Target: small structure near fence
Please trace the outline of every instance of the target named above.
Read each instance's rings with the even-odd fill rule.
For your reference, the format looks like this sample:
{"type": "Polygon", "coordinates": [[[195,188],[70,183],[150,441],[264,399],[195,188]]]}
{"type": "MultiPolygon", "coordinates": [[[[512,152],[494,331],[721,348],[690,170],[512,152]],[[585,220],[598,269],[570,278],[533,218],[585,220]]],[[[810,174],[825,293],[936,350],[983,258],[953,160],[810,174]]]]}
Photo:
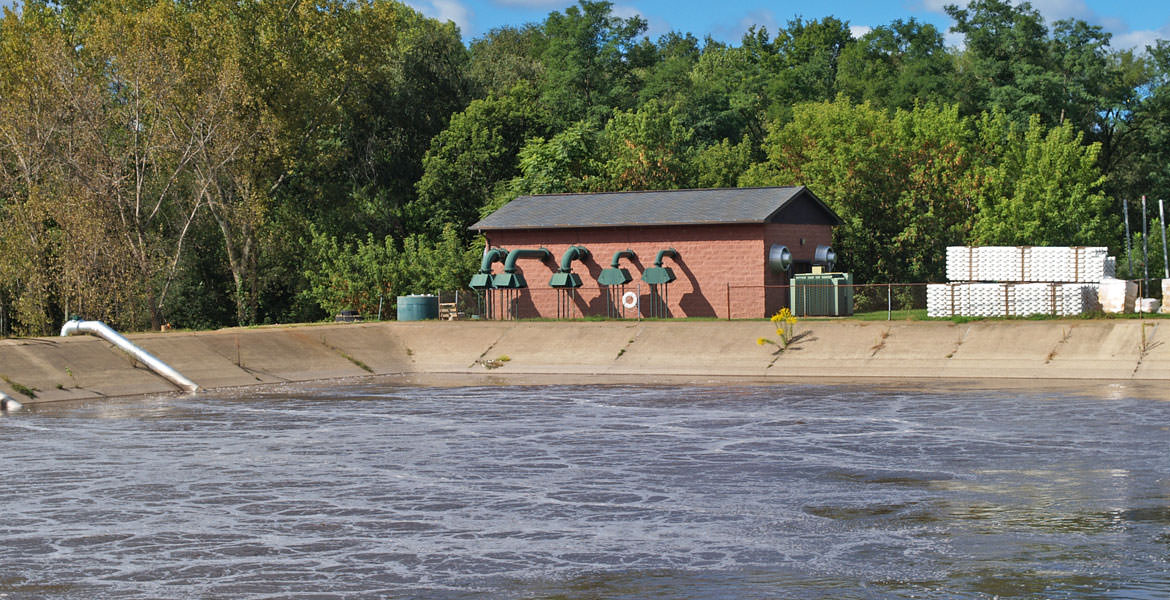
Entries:
{"type": "Polygon", "coordinates": [[[756,318],[767,317],[789,303],[785,287],[791,275],[810,271],[818,247],[825,253],[832,240],[832,228],[842,220],[806,187],[787,187],[653,191],[522,196],[470,227],[487,238],[483,263],[469,285],[482,295],[483,316],[490,318],[571,318],[579,315],[756,318]],[[731,288],[751,289],[755,292],[732,301],[731,288]]]}

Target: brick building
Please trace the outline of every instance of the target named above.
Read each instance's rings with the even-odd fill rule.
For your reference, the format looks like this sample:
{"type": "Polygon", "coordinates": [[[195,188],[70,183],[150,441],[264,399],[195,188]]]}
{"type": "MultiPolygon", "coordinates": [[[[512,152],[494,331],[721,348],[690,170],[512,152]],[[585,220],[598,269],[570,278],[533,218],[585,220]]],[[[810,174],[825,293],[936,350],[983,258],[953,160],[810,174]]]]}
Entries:
{"type": "Polygon", "coordinates": [[[809,272],[817,246],[830,246],[833,227],[842,220],[806,187],[779,187],[538,195],[520,197],[470,227],[486,237],[488,250],[480,274],[471,282],[495,307],[491,317],[545,317],[622,314],[621,298],[636,299],[642,315],[764,318],[787,304],[786,288],[770,287],[787,285],[789,273],[809,272]],[[794,264],[788,273],[769,268],[769,253],[778,251],[772,246],[787,246],[794,264]],[[613,282],[613,262],[630,275],[625,285],[603,285],[613,282]],[[674,280],[662,284],[663,269],[654,270],[657,258],[674,280]]]}

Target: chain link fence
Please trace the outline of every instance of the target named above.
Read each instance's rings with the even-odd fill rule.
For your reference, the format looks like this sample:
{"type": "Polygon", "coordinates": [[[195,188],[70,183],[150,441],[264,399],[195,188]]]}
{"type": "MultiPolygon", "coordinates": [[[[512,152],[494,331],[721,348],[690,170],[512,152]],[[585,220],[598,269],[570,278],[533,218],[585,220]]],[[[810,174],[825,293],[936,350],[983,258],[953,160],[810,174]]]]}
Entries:
{"type": "MultiPolygon", "coordinates": [[[[702,298],[692,294],[673,297],[669,285],[656,286],[631,284],[624,286],[565,288],[537,288],[447,291],[438,293],[442,318],[497,320],[530,319],[624,319],[692,317],[731,319],[765,319],[782,308],[791,309],[791,286],[744,286],[726,285],[704,290],[702,298]]],[[[926,311],[927,284],[909,284],[855,284],[835,286],[800,286],[806,289],[831,287],[852,292],[852,314],[869,314],[874,318],[902,318],[910,311],[926,311]]]]}

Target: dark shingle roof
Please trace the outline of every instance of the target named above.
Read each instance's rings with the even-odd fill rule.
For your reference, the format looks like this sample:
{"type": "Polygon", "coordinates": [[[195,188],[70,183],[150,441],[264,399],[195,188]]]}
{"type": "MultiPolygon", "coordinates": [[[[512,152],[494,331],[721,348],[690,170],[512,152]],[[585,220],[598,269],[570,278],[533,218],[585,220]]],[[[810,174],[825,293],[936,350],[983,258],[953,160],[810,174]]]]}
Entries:
{"type": "Polygon", "coordinates": [[[784,187],[706,189],[537,195],[519,197],[470,227],[475,230],[674,225],[755,223],[771,222],[775,216],[796,199],[806,196],[825,212],[830,222],[840,224],[839,217],[803,186],[784,187]]]}

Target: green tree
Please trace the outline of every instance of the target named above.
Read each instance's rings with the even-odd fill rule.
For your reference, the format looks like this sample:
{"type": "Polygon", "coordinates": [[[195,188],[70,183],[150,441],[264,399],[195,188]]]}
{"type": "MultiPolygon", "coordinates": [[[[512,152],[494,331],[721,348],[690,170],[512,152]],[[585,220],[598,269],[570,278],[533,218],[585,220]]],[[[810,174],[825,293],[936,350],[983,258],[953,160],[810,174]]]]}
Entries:
{"type": "Polygon", "coordinates": [[[436,237],[446,224],[453,224],[462,229],[472,224],[499,184],[507,181],[519,173],[518,155],[528,137],[542,134],[547,129],[531,109],[537,97],[531,85],[522,82],[508,94],[473,101],[464,111],[453,116],[447,129],[435,137],[424,160],[424,172],[417,184],[418,199],[410,208],[412,221],[422,225],[420,231],[436,237]]]}
{"type": "Polygon", "coordinates": [[[975,242],[992,245],[1101,245],[1114,241],[1117,222],[1114,203],[1100,191],[1104,181],[1096,163],[1099,144],[1084,145],[1082,135],[1068,123],[1049,129],[1034,116],[1025,127],[1011,124],[1005,113],[985,114],[978,122],[981,149],[989,163],[982,173],[985,183],[979,199],[979,210],[973,233],[975,242]]]}
{"type": "Polygon", "coordinates": [[[919,22],[914,19],[904,21],[899,19],[886,26],[876,27],[842,51],[837,76],[837,88],[856,102],[869,102],[877,106],[910,109],[917,103],[940,102],[951,102],[955,100],[951,88],[954,75],[954,60],[946,49],[941,33],[932,25],[919,22]]]}
{"type": "Polygon", "coordinates": [[[376,314],[380,302],[393,293],[396,281],[395,270],[400,253],[391,236],[379,242],[371,234],[357,244],[340,242],[336,237],[311,228],[313,260],[314,268],[306,271],[305,275],[310,285],[303,293],[317,303],[329,314],[336,314],[343,310],[356,310],[364,315],[376,314]]]}
{"type": "Polygon", "coordinates": [[[631,52],[637,44],[637,38],[647,27],[645,20],[639,17],[624,19],[612,15],[612,3],[604,1],[580,0],[578,5],[550,14],[543,25],[548,41],[541,56],[546,70],[540,97],[561,128],[581,119],[605,119],[613,108],[631,109],[638,92],[634,70],[638,65],[631,63],[631,52]]]}
{"type": "Polygon", "coordinates": [[[697,152],[694,159],[697,187],[704,188],[736,187],[739,180],[753,164],[753,150],[749,139],[745,136],[741,143],[735,144],[725,139],[717,143],[708,145],[697,152]]]}
{"type": "Polygon", "coordinates": [[[796,105],[791,122],[774,124],[765,144],[767,160],[752,167],[740,180],[741,185],[808,185],[840,215],[845,224],[834,233],[834,243],[840,252],[843,267],[854,272],[858,280],[871,282],[932,280],[940,277],[944,269],[942,248],[965,241],[975,209],[970,200],[977,184],[976,157],[967,149],[972,136],[969,122],[960,116],[956,107],[921,106],[909,111],[899,110],[892,115],[869,104],[855,105],[841,96],[834,102],[796,105]]]}
{"type": "Polygon", "coordinates": [[[693,131],[683,123],[678,109],[666,109],[657,101],[651,100],[635,111],[616,112],[600,137],[599,156],[605,161],[596,187],[614,191],[625,190],[674,189],[692,186],[695,178],[693,170],[693,131]]]}
{"type": "Polygon", "coordinates": [[[597,159],[600,133],[596,127],[585,121],[579,121],[547,140],[538,137],[529,141],[519,153],[520,174],[508,183],[483,210],[483,215],[494,211],[519,195],[587,191],[593,190],[599,185],[598,178],[603,166],[597,159]]]}
{"type": "Polygon", "coordinates": [[[526,83],[539,88],[545,73],[545,66],[541,59],[548,41],[543,28],[536,24],[529,24],[519,27],[506,26],[494,29],[470,43],[470,59],[468,67],[468,75],[479,97],[502,96],[520,84],[526,83]]]}
{"type": "Polygon", "coordinates": [[[965,51],[959,63],[959,91],[967,113],[974,113],[984,110],[1001,110],[1017,122],[1026,123],[1031,116],[1039,113],[1048,124],[1059,122],[1062,103],[1062,78],[1053,67],[1047,29],[1040,14],[1027,1],[1016,5],[1006,0],[975,0],[963,8],[949,4],[945,11],[956,21],[950,30],[964,35],[965,51]]]}
{"type": "Polygon", "coordinates": [[[657,43],[652,49],[652,58],[641,61],[648,65],[644,70],[643,81],[639,95],[639,105],[654,99],[668,103],[673,103],[683,99],[691,93],[691,73],[702,55],[702,51],[699,40],[689,33],[671,32],[660,37],[657,43]]]}
{"type": "Polygon", "coordinates": [[[312,267],[304,273],[310,284],[303,294],[330,314],[336,314],[342,310],[356,310],[365,315],[376,315],[379,304],[385,306],[397,295],[428,293],[463,288],[477,268],[483,240],[469,246],[464,243],[453,227],[447,226],[434,243],[419,235],[407,236],[399,246],[390,235],[379,241],[371,235],[356,243],[342,242],[335,237],[312,228],[312,267]]]}

